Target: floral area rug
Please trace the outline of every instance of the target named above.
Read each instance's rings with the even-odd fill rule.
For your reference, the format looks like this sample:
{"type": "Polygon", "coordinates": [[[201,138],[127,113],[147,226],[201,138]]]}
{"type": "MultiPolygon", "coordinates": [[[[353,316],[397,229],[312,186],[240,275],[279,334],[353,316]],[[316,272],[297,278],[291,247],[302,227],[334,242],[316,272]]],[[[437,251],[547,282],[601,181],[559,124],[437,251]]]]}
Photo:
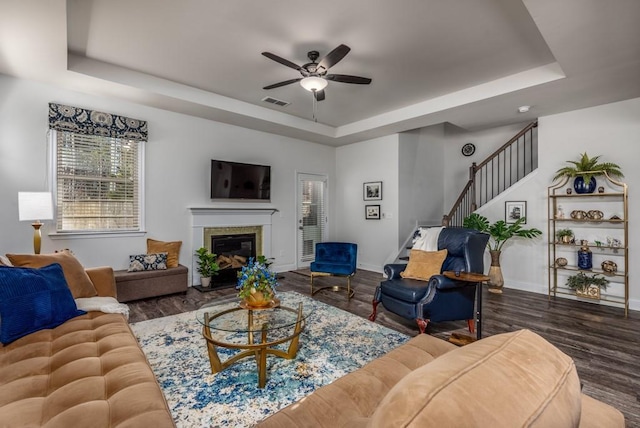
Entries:
{"type": "MultiPolygon", "coordinates": [[[[299,343],[299,352],[293,361],[268,355],[266,388],[261,389],[257,387],[258,377],[255,358],[246,358],[232,365],[220,373],[212,374],[201,324],[196,319],[195,311],[136,323],[131,326],[148,359],[168,402],[171,412],[178,427],[244,427],[251,426],[289,404],[302,398],[321,386],[328,384],[405,342],[410,337],[295,292],[287,292],[278,294],[283,306],[294,306],[294,302],[302,301],[305,309],[313,309],[299,343]]],[[[238,351],[218,348],[218,353],[223,361],[238,351]]]]}

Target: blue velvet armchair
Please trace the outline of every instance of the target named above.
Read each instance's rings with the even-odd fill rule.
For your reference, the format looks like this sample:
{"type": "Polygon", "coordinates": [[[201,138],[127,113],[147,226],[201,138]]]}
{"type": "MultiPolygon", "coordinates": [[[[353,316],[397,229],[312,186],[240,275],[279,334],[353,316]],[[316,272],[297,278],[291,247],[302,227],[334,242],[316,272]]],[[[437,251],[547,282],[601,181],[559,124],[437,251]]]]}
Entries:
{"type": "MultiPolygon", "coordinates": [[[[376,289],[373,301],[373,311],[369,318],[372,322],[376,319],[378,303],[382,303],[385,309],[407,319],[416,320],[421,333],[424,333],[429,322],[436,322],[460,320],[467,320],[470,332],[474,333],[474,308],[477,283],[473,283],[447,278],[441,274],[433,276],[427,281],[403,278],[399,275],[406,268],[407,264],[390,264],[383,267],[387,278],[376,289]]],[[[438,239],[438,250],[447,249],[448,253],[440,272],[448,271],[470,272],[482,274],[484,269],[484,254],[489,235],[472,229],[453,227],[455,228],[444,228],[440,233],[438,239]]]]}
{"type": "Polygon", "coordinates": [[[311,295],[329,287],[335,291],[339,291],[342,287],[334,285],[317,287],[314,290],[314,278],[325,276],[339,276],[347,278],[347,284],[346,291],[349,299],[355,294],[351,287],[351,277],[355,275],[357,267],[357,244],[340,242],[324,242],[316,244],[315,251],[315,261],[311,263],[310,267],[311,275],[311,295]]]}

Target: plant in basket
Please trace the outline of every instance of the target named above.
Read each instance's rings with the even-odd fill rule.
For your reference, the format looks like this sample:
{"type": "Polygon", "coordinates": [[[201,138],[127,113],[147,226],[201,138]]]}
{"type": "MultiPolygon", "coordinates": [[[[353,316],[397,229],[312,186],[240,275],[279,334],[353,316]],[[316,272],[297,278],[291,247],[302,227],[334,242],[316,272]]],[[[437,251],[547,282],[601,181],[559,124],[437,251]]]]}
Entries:
{"type": "Polygon", "coordinates": [[[238,291],[238,296],[243,299],[248,306],[261,307],[270,305],[274,298],[275,294],[275,289],[278,285],[277,280],[276,273],[270,270],[264,258],[257,260],[250,258],[247,265],[238,273],[238,280],[236,288],[238,291]]]}

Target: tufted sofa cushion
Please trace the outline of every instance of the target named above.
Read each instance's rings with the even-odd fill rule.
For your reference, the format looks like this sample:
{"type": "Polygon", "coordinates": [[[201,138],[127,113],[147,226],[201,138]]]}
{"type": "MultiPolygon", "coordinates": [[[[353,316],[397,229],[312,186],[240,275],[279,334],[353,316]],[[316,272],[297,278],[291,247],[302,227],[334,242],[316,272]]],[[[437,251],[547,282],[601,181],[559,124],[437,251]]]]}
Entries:
{"type": "Polygon", "coordinates": [[[74,318],[53,329],[39,331],[0,348],[0,425],[9,427],[40,426],[53,428],[62,427],[173,427],[174,423],[160,389],[142,351],[122,315],[97,312],[90,313],[74,318]]]}

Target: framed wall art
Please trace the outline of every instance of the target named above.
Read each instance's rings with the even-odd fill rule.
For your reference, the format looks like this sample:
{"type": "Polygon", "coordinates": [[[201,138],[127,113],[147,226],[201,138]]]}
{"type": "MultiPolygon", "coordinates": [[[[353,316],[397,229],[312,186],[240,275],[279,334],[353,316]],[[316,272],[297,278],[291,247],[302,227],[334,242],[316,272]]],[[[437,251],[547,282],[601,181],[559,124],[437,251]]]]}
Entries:
{"type": "Polygon", "coordinates": [[[363,192],[363,198],[365,201],[374,200],[382,200],[382,181],[376,182],[368,182],[364,183],[363,192]]]}
{"type": "Polygon", "coordinates": [[[380,215],[380,205],[366,205],[365,208],[365,219],[368,220],[380,220],[381,216],[380,215]]]}
{"type": "Polygon", "coordinates": [[[522,224],[526,224],[526,205],[526,201],[505,201],[505,222],[508,224],[512,224],[517,222],[520,218],[525,218],[522,224]]]}

